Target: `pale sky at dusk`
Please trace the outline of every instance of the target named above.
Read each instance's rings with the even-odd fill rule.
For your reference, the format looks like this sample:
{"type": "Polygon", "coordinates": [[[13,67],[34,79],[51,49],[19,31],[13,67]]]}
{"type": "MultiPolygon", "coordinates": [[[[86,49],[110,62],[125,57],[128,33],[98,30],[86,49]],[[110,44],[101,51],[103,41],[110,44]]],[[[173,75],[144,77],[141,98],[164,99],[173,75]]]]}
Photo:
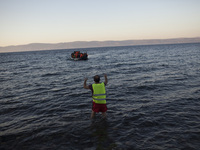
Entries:
{"type": "Polygon", "coordinates": [[[54,43],[80,41],[95,41],[118,40],[152,39],[178,38],[185,37],[200,37],[200,0],[99,0],[23,0],[0,0],[0,46],[17,45],[33,43],[54,43]]]}

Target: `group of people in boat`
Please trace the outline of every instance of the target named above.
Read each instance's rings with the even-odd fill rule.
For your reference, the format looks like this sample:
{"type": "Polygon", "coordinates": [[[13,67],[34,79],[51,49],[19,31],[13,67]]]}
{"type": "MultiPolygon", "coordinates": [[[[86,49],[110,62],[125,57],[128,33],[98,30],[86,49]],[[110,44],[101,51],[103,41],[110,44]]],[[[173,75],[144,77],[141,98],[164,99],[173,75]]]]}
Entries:
{"type": "Polygon", "coordinates": [[[88,55],[87,53],[80,53],[80,51],[73,51],[75,52],[71,54],[71,57],[74,58],[85,59],[83,60],[87,59],[88,55]]]}

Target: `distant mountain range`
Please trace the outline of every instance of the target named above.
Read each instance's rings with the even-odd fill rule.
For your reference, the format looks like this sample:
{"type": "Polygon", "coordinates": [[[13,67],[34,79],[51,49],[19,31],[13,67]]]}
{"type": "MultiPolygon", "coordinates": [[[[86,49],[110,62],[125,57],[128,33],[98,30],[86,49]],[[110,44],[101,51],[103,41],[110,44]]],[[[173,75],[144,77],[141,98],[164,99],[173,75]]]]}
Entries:
{"type": "Polygon", "coordinates": [[[197,38],[183,38],[165,39],[158,39],[140,40],[133,40],[115,41],[82,41],[70,42],[53,44],[47,43],[33,43],[25,45],[8,46],[4,47],[0,47],[0,52],[10,52],[29,51],[48,50],[68,49],[73,49],[98,47],[106,47],[125,46],[144,45],[149,45],[166,44],[170,44],[189,43],[200,43],[200,37],[195,37],[197,38]]]}

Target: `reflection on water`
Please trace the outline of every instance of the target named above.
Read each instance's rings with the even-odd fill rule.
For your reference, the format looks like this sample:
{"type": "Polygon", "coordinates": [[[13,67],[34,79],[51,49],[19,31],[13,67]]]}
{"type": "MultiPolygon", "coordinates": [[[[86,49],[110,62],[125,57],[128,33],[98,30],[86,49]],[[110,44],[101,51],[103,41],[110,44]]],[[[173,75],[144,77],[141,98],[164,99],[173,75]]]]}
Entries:
{"type": "Polygon", "coordinates": [[[107,119],[103,118],[99,119],[96,118],[92,120],[91,127],[90,126],[92,133],[92,138],[94,138],[96,142],[96,149],[100,150],[107,149],[111,149],[116,147],[116,145],[114,141],[109,137],[108,130],[112,128],[109,128],[109,124],[107,119]]]}

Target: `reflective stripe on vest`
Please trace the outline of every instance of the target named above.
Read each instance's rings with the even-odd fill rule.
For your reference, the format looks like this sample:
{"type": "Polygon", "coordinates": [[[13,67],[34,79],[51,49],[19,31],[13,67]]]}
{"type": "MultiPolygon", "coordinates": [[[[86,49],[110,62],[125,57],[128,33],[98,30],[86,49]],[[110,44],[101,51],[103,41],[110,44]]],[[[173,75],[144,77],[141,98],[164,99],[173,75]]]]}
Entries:
{"type": "Polygon", "coordinates": [[[106,104],[106,96],[105,85],[103,81],[102,83],[96,84],[92,84],[93,92],[93,96],[92,97],[94,102],[98,104],[106,104]]]}

